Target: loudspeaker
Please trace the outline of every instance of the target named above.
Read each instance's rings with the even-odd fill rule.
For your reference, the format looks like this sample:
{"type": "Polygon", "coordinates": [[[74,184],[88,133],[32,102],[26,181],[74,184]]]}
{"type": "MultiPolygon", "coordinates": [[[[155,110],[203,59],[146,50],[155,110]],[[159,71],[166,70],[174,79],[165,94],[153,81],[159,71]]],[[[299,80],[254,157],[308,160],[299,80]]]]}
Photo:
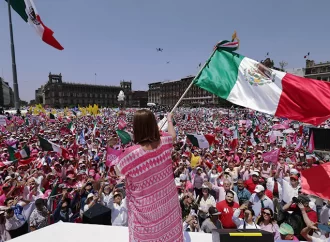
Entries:
{"type": "Polygon", "coordinates": [[[330,134],[330,129],[316,128],[310,128],[309,131],[309,135],[311,138],[311,134],[313,131],[314,139],[314,145],[316,150],[330,150],[330,138],[329,140],[330,134]]]}
{"type": "Polygon", "coordinates": [[[212,241],[215,242],[257,242],[269,242],[274,241],[274,237],[273,233],[261,230],[253,229],[237,230],[239,229],[216,229],[218,230],[213,230],[212,235],[212,241]]]}
{"type": "Polygon", "coordinates": [[[109,225],[111,225],[111,210],[108,208],[100,204],[96,203],[96,204],[86,211],[83,215],[83,223],[90,224],[109,225]]]}

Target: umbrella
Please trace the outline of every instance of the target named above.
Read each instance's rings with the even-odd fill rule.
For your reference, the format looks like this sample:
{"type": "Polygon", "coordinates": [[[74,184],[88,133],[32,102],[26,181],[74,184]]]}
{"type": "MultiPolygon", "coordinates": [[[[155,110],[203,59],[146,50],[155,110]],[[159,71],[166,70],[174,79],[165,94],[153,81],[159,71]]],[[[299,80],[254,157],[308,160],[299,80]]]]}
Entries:
{"type": "Polygon", "coordinates": [[[285,130],[284,129],[283,134],[291,134],[296,132],[292,129],[290,128],[285,130]]]}
{"type": "Polygon", "coordinates": [[[275,135],[273,136],[283,137],[283,134],[279,131],[271,131],[267,133],[266,136],[275,135]]]}

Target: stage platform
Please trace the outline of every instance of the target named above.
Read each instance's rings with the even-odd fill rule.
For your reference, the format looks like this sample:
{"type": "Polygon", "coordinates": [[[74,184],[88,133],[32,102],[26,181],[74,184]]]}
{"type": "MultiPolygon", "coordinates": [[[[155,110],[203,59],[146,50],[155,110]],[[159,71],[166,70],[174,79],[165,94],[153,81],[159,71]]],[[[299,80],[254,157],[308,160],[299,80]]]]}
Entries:
{"type": "MultiPolygon", "coordinates": [[[[128,232],[128,228],[126,227],[109,226],[99,225],[82,224],[68,223],[59,222],[59,223],[54,224],[33,232],[31,232],[23,236],[11,240],[9,241],[16,242],[66,242],[64,241],[73,242],[99,242],[108,241],[127,242],[129,241],[128,232]]],[[[185,232],[185,242],[212,242],[212,235],[203,233],[191,233],[185,232]]]]}

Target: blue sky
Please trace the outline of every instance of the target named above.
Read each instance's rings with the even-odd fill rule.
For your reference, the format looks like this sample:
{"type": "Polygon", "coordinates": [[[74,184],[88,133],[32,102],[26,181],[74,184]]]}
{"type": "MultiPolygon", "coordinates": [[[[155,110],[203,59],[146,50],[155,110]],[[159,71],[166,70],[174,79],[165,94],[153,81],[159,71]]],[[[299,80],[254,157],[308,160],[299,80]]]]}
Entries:
{"type": "MultiPolygon", "coordinates": [[[[44,23],[55,32],[55,36],[65,49],[61,51],[56,50],[42,42],[32,27],[29,26],[13,11],[13,20],[18,76],[21,99],[29,101],[34,98],[34,90],[46,83],[49,72],[62,73],[64,81],[86,83],[94,83],[94,73],[97,73],[96,84],[119,85],[120,80],[132,80],[134,90],[147,90],[147,84],[151,82],[178,79],[187,75],[196,74],[198,64],[205,61],[211,52],[214,44],[220,40],[231,38],[232,32],[236,30],[241,41],[240,53],[260,61],[269,52],[276,65],[282,60],[288,62],[288,68],[305,66],[304,55],[311,52],[310,58],[318,62],[330,60],[329,0],[308,1],[304,0],[239,0],[233,1],[215,0],[69,0],[35,0],[35,4],[44,23]],[[161,53],[156,51],[157,46],[165,50],[161,53]]],[[[12,85],[11,62],[8,25],[7,4],[4,0],[0,0],[0,74],[12,85]]]]}

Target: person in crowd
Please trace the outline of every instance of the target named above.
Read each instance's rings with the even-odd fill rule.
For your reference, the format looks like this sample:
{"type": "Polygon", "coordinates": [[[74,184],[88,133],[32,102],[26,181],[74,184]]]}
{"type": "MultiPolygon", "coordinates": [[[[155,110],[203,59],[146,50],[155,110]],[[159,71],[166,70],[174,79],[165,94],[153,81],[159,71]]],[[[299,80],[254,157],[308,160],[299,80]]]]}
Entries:
{"type": "Polygon", "coordinates": [[[32,231],[40,229],[47,226],[49,223],[50,214],[45,205],[45,201],[43,199],[39,198],[35,201],[35,208],[31,214],[30,217],[29,221],[30,225],[30,228],[32,231]]]}
{"type": "Polygon", "coordinates": [[[221,213],[214,207],[210,207],[208,211],[208,218],[202,223],[201,228],[200,227],[201,232],[208,233],[213,233],[211,232],[215,229],[221,229],[222,227],[222,226],[218,218],[218,217],[221,213]]]}
{"type": "Polygon", "coordinates": [[[233,187],[233,191],[236,192],[239,202],[239,204],[243,204],[244,202],[249,201],[250,197],[251,197],[251,193],[244,187],[244,180],[240,178],[240,179],[237,180],[237,184],[233,187]]]}
{"type": "Polygon", "coordinates": [[[227,191],[231,191],[234,195],[234,200],[237,204],[239,201],[236,192],[235,193],[232,189],[232,183],[227,179],[223,181],[223,186],[218,187],[220,186],[212,185],[211,183],[207,182],[203,183],[211,189],[215,190],[216,191],[218,195],[217,202],[221,202],[221,201],[225,200],[226,193],[227,191]]]}
{"type": "Polygon", "coordinates": [[[270,208],[273,212],[274,208],[273,201],[264,194],[265,190],[263,186],[261,185],[257,185],[254,191],[249,200],[249,201],[252,206],[253,211],[254,209],[254,213],[257,217],[262,214],[263,209],[268,208],[270,208]]]}
{"type": "Polygon", "coordinates": [[[259,176],[260,178],[259,172],[255,171],[254,170],[251,174],[251,178],[249,178],[249,179],[245,181],[245,186],[248,191],[252,194],[254,191],[256,187],[259,183],[259,176]]]}
{"type": "Polygon", "coordinates": [[[236,225],[238,229],[260,229],[260,226],[255,223],[255,214],[253,209],[252,208],[248,208],[248,204],[244,203],[237,209],[235,211],[232,218],[233,221],[236,225]],[[240,218],[240,215],[242,211],[243,213],[243,218],[240,218]]]}
{"type": "Polygon", "coordinates": [[[148,110],[139,110],[135,112],[133,121],[134,141],[137,145],[133,146],[128,149],[119,157],[117,165],[119,172],[125,176],[127,183],[126,191],[127,206],[131,213],[128,219],[128,224],[130,240],[136,240],[140,241],[156,239],[161,240],[165,238],[170,241],[183,241],[182,216],[173,174],[172,167],[171,154],[174,140],[176,140],[176,133],[173,126],[171,112],[167,118],[169,136],[164,132],[161,137],[154,114],[148,110]],[[167,223],[168,227],[158,226],[154,226],[162,222],[167,223]],[[153,226],[153,234],[149,233],[147,229],[142,229],[153,226]],[[155,198],[160,205],[155,207],[152,202],[155,198]],[[167,195],[159,199],[159,194],[166,191],[167,195]]]}
{"type": "Polygon", "coordinates": [[[317,224],[310,224],[301,231],[301,235],[303,236],[306,241],[317,242],[328,242],[330,241],[329,232],[323,233],[322,235],[320,230],[317,226],[317,224]]]}
{"type": "Polygon", "coordinates": [[[259,225],[261,230],[264,230],[270,232],[274,234],[274,239],[275,241],[280,239],[279,228],[278,224],[277,223],[275,219],[274,221],[274,215],[273,211],[269,208],[264,208],[266,209],[263,209],[262,213],[259,217],[257,221],[257,225],[259,225]]]}
{"type": "Polygon", "coordinates": [[[5,214],[6,212],[6,208],[5,206],[1,206],[0,209],[0,242],[2,242],[7,241],[11,239],[10,233],[6,230],[5,224],[6,220],[5,214]]]}
{"type": "Polygon", "coordinates": [[[73,222],[80,216],[79,209],[74,215],[74,208],[77,203],[78,192],[76,190],[74,198],[71,201],[68,195],[68,190],[63,190],[61,199],[57,205],[57,206],[52,215],[52,216],[54,223],[56,223],[60,221],[65,222],[73,222]]]}
{"type": "Polygon", "coordinates": [[[119,189],[115,189],[110,193],[110,197],[108,202],[108,206],[111,210],[111,224],[114,226],[127,226],[128,224],[128,218],[127,209],[126,198],[123,198],[123,196],[119,189]]]}
{"type": "Polygon", "coordinates": [[[298,241],[300,240],[296,237],[295,237],[293,228],[292,227],[292,226],[286,223],[282,223],[279,228],[279,230],[280,236],[282,240],[289,240],[298,241]]]}
{"type": "Polygon", "coordinates": [[[23,213],[23,207],[24,207],[30,203],[31,202],[20,197],[14,197],[16,198],[8,197],[5,202],[5,206],[7,206],[6,215],[6,221],[5,226],[11,237],[12,239],[25,234],[28,233],[29,227],[26,217],[23,213]]]}
{"type": "Polygon", "coordinates": [[[190,215],[192,211],[195,213],[196,213],[198,209],[198,205],[194,201],[193,195],[190,193],[184,193],[182,199],[180,200],[180,204],[182,216],[182,220],[185,221],[189,215],[190,215]]]}
{"type": "Polygon", "coordinates": [[[197,214],[193,213],[191,213],[183,223],[183,231],[192,232],[200,232],[200,226],[198,222],[198,218],[197,214]]]}
{"type": "Polygon", "coordinates": [[[211,207],[215,207],[216,205],[215,199],[214,198],[210,193],[209,187],[203,184],[202,187],[202,196],[198,196],[197,198],[198,212],[199,224],[202,224],[205,219],[207,218],[209,209],[211,207]]]}
{"type": "Polygon", "coordinates": [[[234,193],[231,191],[227,191],[226,194],[225,200],[217,203],[216,206],[217,210],[220,212],[219,216],[219,220],[221,223],[223,228],[226,229],[231,229],[236,228],[236,226],[232,219],[233,217],[234,212],[239,208],[239,204],[235,202],[234,201],[234,193]]]}

